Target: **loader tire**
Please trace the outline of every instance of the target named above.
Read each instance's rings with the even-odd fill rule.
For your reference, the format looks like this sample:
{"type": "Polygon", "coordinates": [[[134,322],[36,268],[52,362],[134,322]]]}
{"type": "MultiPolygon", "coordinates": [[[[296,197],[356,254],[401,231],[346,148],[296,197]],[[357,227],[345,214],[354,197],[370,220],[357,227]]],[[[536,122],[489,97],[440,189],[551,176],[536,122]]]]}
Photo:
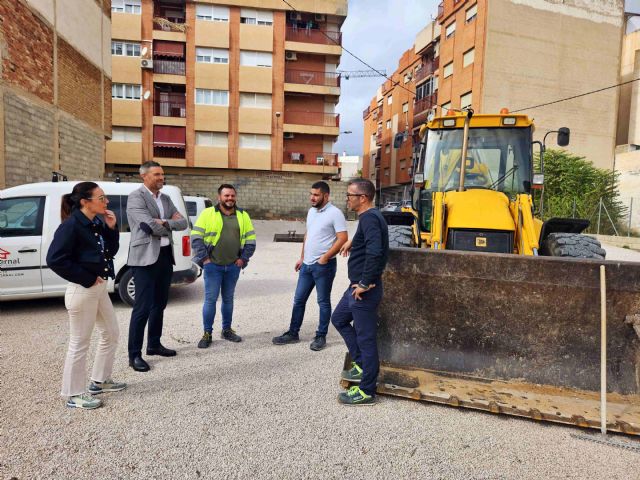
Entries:
{"type": "Polygon", "coordinates": [[[542,242],[541,255],[557,257],[583,258],[596,259],[605,259],[606,253],[597,239],[585,235],[572,233],[552,233],[542,242]]]}
{"type": "Polygon", "coordinates": [[[389,247],[405,247],[410,248],[415,246],[413,239],[412,227],[404,225],[388,225],[389,241],[389,247]]]}

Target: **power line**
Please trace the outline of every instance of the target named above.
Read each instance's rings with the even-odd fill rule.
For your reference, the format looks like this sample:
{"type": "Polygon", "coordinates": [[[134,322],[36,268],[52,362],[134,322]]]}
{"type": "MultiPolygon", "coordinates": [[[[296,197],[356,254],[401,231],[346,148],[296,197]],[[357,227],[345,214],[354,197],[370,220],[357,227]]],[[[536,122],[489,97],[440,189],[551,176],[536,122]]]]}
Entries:
{"type": "Polygon", "coordinates": [[[636,78],[628,81],[598,89],[594,90],[584,93],[560,99],[529,107],[523,108],[516,110],[514,110],[510,113],[515,113],[538,108],[567,101],[578,98],[590,95],[629,84],[640,80],[640,78],[636,78]]]}
{"type": "MultiPolygon", "coordinates": [[[[374,72],[378,75],[392,82],[392,86],[398,86],[403,89],[415,96],[416,92],[409,89],[403,86],[399,81],[397,82],[393,81],[393,79],[384,73],[377,69],[373,67],[368,63],[345,47],[341,45],[333,38],[321,30],[318,31],[330,40],[330,41],[339,46],[350,55],[357,60],[374,72]]],[[[287,0],[282,0],[285,4],[289,6],[295,13],[301,13],[287,0]]],[[[430,107],[439,106],[431,101],[429,101],[430,107]]],[[[453,109],[446,109],[449,110],[455,110],[453,109]]]]}

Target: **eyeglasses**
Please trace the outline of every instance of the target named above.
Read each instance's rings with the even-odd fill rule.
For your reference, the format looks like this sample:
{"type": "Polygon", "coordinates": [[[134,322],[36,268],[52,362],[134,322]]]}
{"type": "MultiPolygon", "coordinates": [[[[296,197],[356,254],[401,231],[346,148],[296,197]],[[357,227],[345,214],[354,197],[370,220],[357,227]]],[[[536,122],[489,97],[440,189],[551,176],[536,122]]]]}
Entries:
{"type": "Polygon", "coordinates": [[[348,193],[347,192],[346,197],[352,197],[365,196],[365,194],[352,194],[348,193]]]}
{"type": "Polygon", "coordinates": [[[102,195],[98,197],[90,197],[89,200],[97,200],[104,203],[105,202],[108,200],[106,196],[102,195]]]}

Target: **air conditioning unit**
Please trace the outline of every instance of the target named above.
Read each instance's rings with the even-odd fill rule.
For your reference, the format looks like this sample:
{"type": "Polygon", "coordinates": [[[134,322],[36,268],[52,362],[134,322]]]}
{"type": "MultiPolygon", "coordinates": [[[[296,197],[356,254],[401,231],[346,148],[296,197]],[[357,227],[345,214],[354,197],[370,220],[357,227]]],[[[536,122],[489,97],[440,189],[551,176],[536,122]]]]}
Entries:
{"type": "Polygon", "coordinates": [[[322,22],[326,21],[326,16],[323,14],[315,14],[314,16],[314,20],[317,22],[322,22]]]}
{"type": "Polygon", "coordinates": [[[289,61],[293,61],[297,60],[297,56],[296,52],[288,51],[286,51],[285,54],[285,59],[289,61]]]}
{"type": "Polygon", "coordinates": [[[296,12],[290,12],[289,17],[292,20],[297,21],[301,21],[302,19],[302,17],[300,13],[296,12]]]}
{"type": "Polygon", "coordinates": [[[295,135],[291,132],[284,132],[283,137],[285,139],[293,139],[295,135]]]}
{"type": "Polygon", "coordinates": [[[153,67],[153,60],[149,59],[141,59],[141,68],[146,69],[152,69],[153,67]]]}

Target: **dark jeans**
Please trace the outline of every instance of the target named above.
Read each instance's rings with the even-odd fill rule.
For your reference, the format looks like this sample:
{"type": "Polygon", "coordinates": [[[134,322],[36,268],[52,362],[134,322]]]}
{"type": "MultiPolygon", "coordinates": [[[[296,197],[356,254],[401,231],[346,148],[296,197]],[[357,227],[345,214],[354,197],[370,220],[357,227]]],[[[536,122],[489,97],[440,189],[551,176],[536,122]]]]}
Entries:
{"type": "Polygon", "coordinates": [[[351,357],[363,370],[360,387],[367,395],[374,395],[376,391],[376,383],[379,370],[379,362],[377,344],[377,308],[383,296],[383,288],[382,281],[378,280],[375,287],[371,290],[362,294],[362,300],[355,300],[351,293],[351,286],[346,290],[342,298],[336,307],[331,318],[333,324],[343,338],[349,351],[351,357]]]}
{"type": "Polygon", "coordinates": [[[135,300],[129,327],[128,352],[130,358],[140,355],[143,343],[145,327],[148,321],[147,348],[156,348],[160,346],[160,340],[162,333],[164,310],[167,304],[173,269],[172,265],[173,261],[171,246],[161,247],[158,259],[153,265],[141,267],[132,267],[135,286],[135,300]]]}
{"type": "Polygon", "coordinates": [[[295,295],[289,330],[294,333],[298,333],[302,325],[305,311],[306,303],[314,287],[316,288],[317,300],[320,311],[320,316],[318,328],[316,332],[316,336],[325,336],[327,335],[331,314],[331,306],[330,299],[333,282],[336,274],[337,262],[334,257],[326,265],[321,265],[317,263],[310,265],[302,264],[299,274],[295,295]]]}
{"type": "Polygon", "coordinates": [[[205,291],[205,295],[203,307],[203,325],[205,331],[211,333],[216,312],[216,302],[221,292],[222,300],[221,304],[222,322],[222,330],[231,328],[235,288],[240,274],[241,268],[234,264],[226,265],[217,265],[213,263],[209,263],[203,266],[204,273],[205,291]]]}

